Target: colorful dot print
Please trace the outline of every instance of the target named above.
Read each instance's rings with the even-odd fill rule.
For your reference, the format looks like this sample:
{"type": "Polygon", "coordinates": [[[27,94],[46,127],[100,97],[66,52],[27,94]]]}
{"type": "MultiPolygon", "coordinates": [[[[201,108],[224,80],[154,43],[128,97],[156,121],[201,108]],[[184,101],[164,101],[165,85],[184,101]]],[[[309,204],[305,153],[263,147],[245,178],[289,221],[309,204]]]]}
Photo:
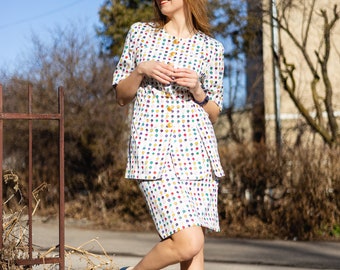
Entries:
{"type": "MultiPolygon", "coordinates": [[[[224,175],[219,158],[216,139],[213,127],[205,110],[194,102],[187,88],[174,84],[164,85],[151,78],[145,77],[138,90],[134,102],[133,114],[131,124],[131,132],[128,150],[128,159],[126,173],[126,178],[133,179],[155,180],[162,179],[168,170],[165,162],[168,158],[172,163],[175,174],[181,180],[193,180],[208,179],[212,170],[215,176],[220,177],[224,175]]],[[[117,85],[119,81],[127,77],[135,68],[141,62],[153,60],[172,64],[176,67],[183,67],[193,69],[199,76],[202,87],[212,101],[222,108],[222,86],[224,62],[223,57],[223,46],[217,41],[200,32],[188,39],[179,39],[170,35],[163,30],[155,28],[153,24],[147,23],[135,23],[131,28],[127,36],[122,55],[113,76],[113,86],[117,85]]]]}
{"type": "Polygon", "coordinates": [[[175,173],[172,169],[171,160],[167,160],[167,164],[168,170],[163,179],[156,181],[143,180],[139,182],[139,186],[146,199],[152,217],[157,230],[162,239],[164,239],[181,230],[194,226],[199,226],[207,228],[214,231],[220,231],[217,206],[218,182],[213,180],[211,175],[206,179],[195,181],[179,181],[175,173]]]}

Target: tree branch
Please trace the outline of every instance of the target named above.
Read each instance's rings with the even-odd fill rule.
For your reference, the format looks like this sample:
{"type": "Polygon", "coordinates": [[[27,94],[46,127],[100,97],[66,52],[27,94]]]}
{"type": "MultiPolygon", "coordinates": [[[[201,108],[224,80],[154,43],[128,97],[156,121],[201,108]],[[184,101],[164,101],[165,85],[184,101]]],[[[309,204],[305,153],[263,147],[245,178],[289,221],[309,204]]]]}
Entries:
{"type": "MultiPolygon", "coordinates": [[[[303,104],[297,97],[295,93],[296,85],[294,74],[295,66],[291,64],[287,63],[286,59],[287,58],[283,57],[283,62],[285,69],[281,67],[279,68],[281,80],[283,84],[284,89],[287,91],[291,99],[308,124],[309,124],[314,131],[321,135],[321,136],[326,143],[330,145],[332,144],[332,138],[325,128],[317,123],[312,117],[309,112],[308,110],[303,104]],[[289,85],[288,80],[288,78],[291,82],[291,85],[289,85]]],[[[281,49],[281,55],[283,55],[283,49],[281,49]]]]}
{"type": "Polygon", "coordinates": [[[312,16],[316,0],[313,0],[313,1],[310,11],[308,18],[307,27],[303,41],[302,46],[304,48],[306,48],[307,40],[309,35],[310,25],[311,27],[312,16]]]}
{"type": "Polygon", "coordinates": [[[334,115],[334,111],[332,102],[333,94],[333,89],[332,84],[328,75],[328,64],[330,53],[331,47],[330,43],[331,31],[334,27],[336,23],[339,19],[339,13],[337,13],[337,5],[335,5],[333,10],[334,14],[334,17],[331,22],[329,22],[326,10],[321,10],[321,14],[324,20],[324,35],[325,46],[323,60],[317,51],[315,53],[319,62],[321,66],[321,71],[325,88],[325,106],[327,113],[329,124],[333,139],[333,141],[337,141],[340,142],[340,137],[338,125],[336,119],[334,115]]]}
{"type": "Polygon", "coordinates": [[[333,94],[333,88],[329,77],[328,68],[328,64],[330,56],[331,44],[331,32],[339,18],[339,13],[337,9],[337,5],[334,6],[333,12],[334,16],[330,22],[325,10],[321,10],[321,15],[324,21],[323,39],[325,44],[324,48],[324,52],[322,56],[316,51],[317,62],[321,67],[321,71],[318,70],[318,65],[313,64],[312,59],[307,50],[307,43],[311,30],[313,13],[316,1],[313,0],[308,15],[306,29],[301,42],[296,36],[294,31],[290,29],[288,19],[284,9],[282,14],[275,19],[280,30],[284,32],[300,52],[312,75],[312,79],[310,84],[310,88],[316,113],[316,117],[312,116],[296,93],[296,83],[294,75],[295,65],[288,62],[281,44],[280,51],[277,55],[274,51],[274,56],[276,63],[279,67],[280,76],[284,89],[289,95],[291,99],[301,114],[312,129],[321,136],[327,145],[340,144],[340,139],[339,128],[336,121],[332,104],[333,94]],[[325,87],[325,96],[322,100],[318,92],[318,86],[321,76],[325,87]],[[323,117],[323,111],[326,109],[328,121],[323,117]],[[324,103],[325,108],[322,107],[324,103]]]}

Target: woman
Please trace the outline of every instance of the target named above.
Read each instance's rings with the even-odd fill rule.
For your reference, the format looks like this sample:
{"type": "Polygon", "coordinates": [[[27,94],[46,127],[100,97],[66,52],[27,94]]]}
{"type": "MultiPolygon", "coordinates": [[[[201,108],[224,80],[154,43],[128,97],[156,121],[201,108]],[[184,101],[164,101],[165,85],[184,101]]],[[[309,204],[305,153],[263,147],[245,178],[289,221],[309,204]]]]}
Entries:
{"type": "Polygon", "coordinates": [[[216,121],[222,106],[222,86],[224,62],[222,44],[209,36],[209,26],[206,9],[207,0],[154,0],[156,14],[158,19],[151,23],[136,23],[132,25],[127,37],[122,55],[113,76],[113,83],[118,103],[123,106],[133,101],[134,107],[131,128],[126,178],[137,180],[140,188],[146,200],[156,227],[162,240],[134,267],[126,267],[121,269],[147,270],[157,270],[179,262],[182,270],[197,270],[204,269],[204,229],[219,231],[219,224],[217,206],[218,178],[224,175],[218,155],[216,139],[212,124],[216,121]]]}

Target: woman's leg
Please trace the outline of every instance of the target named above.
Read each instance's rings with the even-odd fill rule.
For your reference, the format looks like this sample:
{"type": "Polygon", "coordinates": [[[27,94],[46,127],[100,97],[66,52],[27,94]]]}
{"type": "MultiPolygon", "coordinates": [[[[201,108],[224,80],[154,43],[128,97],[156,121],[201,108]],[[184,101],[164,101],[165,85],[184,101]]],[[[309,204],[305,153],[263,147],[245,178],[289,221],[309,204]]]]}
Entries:
{"type": "Polygon", "coordinates": [[[159,243],[132,269],[137,270],[159,270],[167,266],[177,263],[183,262],[184,267],[188,266],[190,268],[182,268],[185,269],[195,269],[199,270],[204,268],[197,268],[191,267],[203,261],[204,233],[201,227],[191,227],[182,230],[174,234],[170,237],[159,243]]]}
{"type": "MultiPolygon", "coordinates": [[[[201,250],[200,251],[195,257],[190,260],[181,262],[180,265],[181,265],[180,269],[183,270],[204,270],[204,245],[203,245],[201,250]]],[[[205,229],[202,229],[205,237],[205,229]]]]}
{"type": "Polygon", "coordinates": [[[202,247],[201,251],[192,259],[188,261],[181,262],[180,265],[181,266],[180,269],[183,270],[204,270],[204,248],[202,247]]]}

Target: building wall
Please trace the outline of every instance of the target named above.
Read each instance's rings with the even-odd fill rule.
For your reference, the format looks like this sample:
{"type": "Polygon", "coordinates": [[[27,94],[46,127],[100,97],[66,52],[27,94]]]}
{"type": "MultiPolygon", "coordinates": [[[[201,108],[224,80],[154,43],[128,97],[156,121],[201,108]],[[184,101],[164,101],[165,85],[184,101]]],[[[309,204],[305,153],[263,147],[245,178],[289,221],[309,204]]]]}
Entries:
{"type": "MultiPolygon", "coordinates": [[[[274,94],[273,62],[272,53],[272,32],[269,24],[270,18],[268,14],[264,14],[263,35],[264,85],[265,105],[266,127],[266,134],[267,142],[275,142],[275,125],[274,94]]],[[[301,53],[288,35],[281,31],[279,37],[287,58],[287,61],[295,66],[296,89],[296,93],[311,113],[315,113],[312,99],[311,88],[312,75],[301,53]]],[[[288,142],[295,142],[300,139],[302,133],[302,138],[315,141],[320,139],[312,135],[309,129],[305,127],[305,122],[299,113],[288,94],[281,86],[279,90],[280,102],[280,115],[283,141],[288,142]]],[[[333,18],[333,7],[337,0],[316,0],[315,6],[311,22],[306,45],[306,50],[314,66],[321,70],[314,51],[319,51],[322,56],[324,51],[323,20],[320,16],[320,9],[326,9],[329,18],[333,18]]],[[[340,20],[332,32],[331,49],[331,54],[328,66],[330,78],[333,86],[333,103],[336,114],[340,116],[340,47],[336,44],[340,44],[340,20]]],[[[289,26],[297,40],[301,43],[305,35],[308,23],[307,17],[312,0],[306,0],[302,1],[292,1],[296,6],[287,13],[287,18],[289,26]]],[[[318,92],[320,99],[324,99],[324,87],[321,80],[317,86],[318,92]]],[[[279,14],[281,13],[280,5],[284,0],[276,0],[279,14]]],[[[268,9],[271,0],[264,0],[264,8],[268,9]]]]}

